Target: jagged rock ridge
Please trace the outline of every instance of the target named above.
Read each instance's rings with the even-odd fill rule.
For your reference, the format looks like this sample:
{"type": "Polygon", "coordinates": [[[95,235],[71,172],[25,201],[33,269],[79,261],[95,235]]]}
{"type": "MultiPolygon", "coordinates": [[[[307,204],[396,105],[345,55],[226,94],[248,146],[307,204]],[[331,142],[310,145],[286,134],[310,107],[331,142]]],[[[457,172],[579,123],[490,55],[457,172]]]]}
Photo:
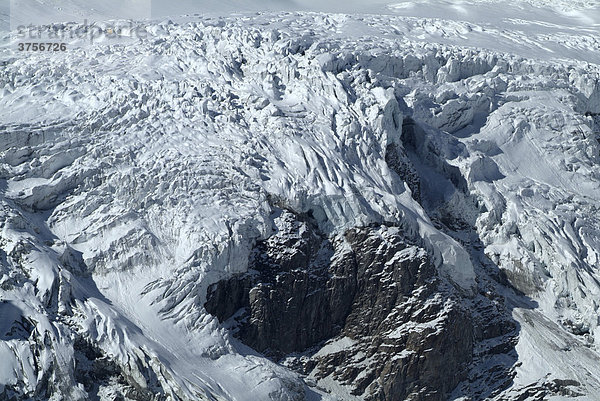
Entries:
{"type": "MultiPolygon", "coordinates": [[[[487,322],[475,322],[471,311],[464,307],[464,295],[439,276],[426,251],[407,240],[398,227],[379,225],[352,229],[330,240],[320,232],[310,218],[279,209],[277,213],[275,234],[256,245],[247,272],[216,283],[208,289],[206,308],[235,332],[238,337],[248,345],[318,381],[330,377],[349,388],[350,394],[370,400],[445,400],[459,382],[466,379],[473,359],[474,341],[499,337],[506,334],[516,335],[514,323],[499,310],[486,310],[487,322]]],[[[511,345],[510,336],[505,339],[503,352],[510,352],[511,345]]],[[[507,386],[508,371],[504,371],[504,377],[496,385],[507,386]]],[[[480,300],[479,309],[490,307],[480,300]]]]}

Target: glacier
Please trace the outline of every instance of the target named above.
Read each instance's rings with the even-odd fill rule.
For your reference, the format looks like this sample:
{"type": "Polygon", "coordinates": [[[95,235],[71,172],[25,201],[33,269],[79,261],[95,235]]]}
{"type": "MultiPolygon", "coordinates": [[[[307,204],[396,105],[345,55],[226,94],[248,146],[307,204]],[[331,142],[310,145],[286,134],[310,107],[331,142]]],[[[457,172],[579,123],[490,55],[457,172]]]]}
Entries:
{"type": "MultiPolygon", "coordinates": [[[[282,6],[286,11],[199,14],[182,7],[175,16],[120,22],[139,26],[147,35],[72,39],[67,53],[16,53],[17,34],[5,31],[0,49],[0,184],[0,399],[202,400],[567,399],[594,400],[599,397],[600,207],[600,11],[594,2],[518,2],[516,11],[500,1],[445,2],[432,0],[373,5],[372,11],[348,12],[357,5],[328,3],[317,8],[308,2],[282,6]],[[292,327],[294,319],[317,330],[289,341],[270,320],[292,327]],[[316,312],[327,304],[331,326],[316,312]]],[[[46,22],[38,12],[43,32],[75,30],[82,22],[46,22]]]]}

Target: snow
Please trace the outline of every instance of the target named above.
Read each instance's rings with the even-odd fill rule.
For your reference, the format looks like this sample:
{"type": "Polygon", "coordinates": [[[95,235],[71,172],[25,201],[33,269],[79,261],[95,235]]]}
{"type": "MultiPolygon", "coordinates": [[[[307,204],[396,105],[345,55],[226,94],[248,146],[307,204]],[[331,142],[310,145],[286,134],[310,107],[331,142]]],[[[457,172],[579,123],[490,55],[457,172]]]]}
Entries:
{"type": "MultiPolygon", "coordinates": [[[[43,317],[57,293],[71,293],[78,300],[76,324],[143,384],[138,359],[153,367],[164,387],[193,398],[196,393],[231,399],[302,399],[305,385],[298,376],[240,346],[202,307],[207,286],[246,268],[249,252],[255,241],[269,237],[273,226],[269,201],[273,199],[300,213],[311,213],[325,233],[334,234],[355,226],[386,222],[395,223],[433,254],[438,268],[467,294],[475,288],[476,272],[468,249],[435,226],[425,209],[384,161],[387,145],[401,143],[402,119],[409,115],[428,129],[423,143],[410,155],[424,182],[430,207],[445,207],[475,223],[489,256],[505,269],[519,271],[521,265],[535,281],[530,295],[540,303],[534,312],[516,309],[513,317],[522,324],[516,386],[526,386],[548,373],[553,377],[577,377],[592,394],[600,388],[597,374],[598,314],[600,242],[600,191],[598,130],[584,113],[600,113],[600,7],[592,1],[415,1],[390,4],[386,2],[205,2],[200,9],[188,1],[168,9],[165,2],[107,1],[91,9],[84,1],[12,0],[9,13],[0,9],[2,26],[116,19],[126,25],[132,18],[148,35],[70,39],[68,53],[23,55],[14,51],[19,35],[11,34],[0,48],[0,125],[2,232],[1,283],[13,283],[2,299],[22,299],[22,314],[34,317],[39,331],[52,337],[59,356],[68,362],[68,327],[43,317]],[[448,175],[456,170],[487,211],[478,214],[458,195],[448,175]],[[561,351],[574,337],[548,318],[590,328],[571,353],[561,351]],[[93,274],[87,278],[59,258],[67,244],[93,274]],[[21,246],[23,257],[9,260],[4,255],[21,246]],[[169,15],[173,20],[144,20],[169,15]],[[296,12],[308,9],[336,14],[296,12]],[[267,9],[286,13],[255,13],[267,9]]],[[[24,376],[32,389],[36,382],[27,341],[1,339],[0,385],[11,385],[24,376]]],[[[319,351],[329,353],[352,344],[346,338],[319,351]]]]}
{"type": "Polygon", "coordinates": [[[341,351],[350,347],[357,342],[348,337],[343,337],[338,339],[337,339],[328,343],[318,351],[318,352],[314,355],[318,357],[336,353],[341,351]]]}
{"type": "Polygon", "coordinates": [[[517,346],[517,351],[523,364],[517,368],[517,373],[515,387],[528,385],[538,380],[542,377],[567,377],[572,378],[584,384],[584,396],[576,398],[584,400],[592,400],[596,398],[598,393],[598,383],[600,379],[597,372],[597,355],[587,347],[563,332],[552,322],[537,312],[524,309],[515,309],[516,318],[523,324],[519,342],[517,346]]]}

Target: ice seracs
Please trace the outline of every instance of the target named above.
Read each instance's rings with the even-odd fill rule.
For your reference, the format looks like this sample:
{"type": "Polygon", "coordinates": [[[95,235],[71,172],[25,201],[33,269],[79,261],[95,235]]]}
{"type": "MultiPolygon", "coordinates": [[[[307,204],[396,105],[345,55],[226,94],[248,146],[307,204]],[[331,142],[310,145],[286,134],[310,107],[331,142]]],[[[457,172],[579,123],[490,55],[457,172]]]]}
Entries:
{"type": "Polygon", "coordinates": [[[542,397],[580,395],[593,399],[599,392],[598,353],[599,177],[597,35],[584,26],[536,24],[525,39],[519,29],[464,21],[409,17],[288,13],[237,16],[228,18],[191,16],[147,23],[147,38],[124,37],[95,44],[73,41],[69,53],[15,55],[3,47],[0,75],[1,224],[0,281],[0,393],[10,398],[191,399],[383,399],[391,396],[517,399],[532,393],[542,397]],[[282,347],[272,319],[290,320],[298,307],[310,328],[326,303],[338,321],[327,330],[297,336],[294,349],[282,347]],[[440,349],[458,343],[451,361],[457,374],[449,380],[437,375],[440,349]],[[278,365],[247,346],[281,359],[278,365]],[[266,333],[260,342],[252,329],[266,333]]]}

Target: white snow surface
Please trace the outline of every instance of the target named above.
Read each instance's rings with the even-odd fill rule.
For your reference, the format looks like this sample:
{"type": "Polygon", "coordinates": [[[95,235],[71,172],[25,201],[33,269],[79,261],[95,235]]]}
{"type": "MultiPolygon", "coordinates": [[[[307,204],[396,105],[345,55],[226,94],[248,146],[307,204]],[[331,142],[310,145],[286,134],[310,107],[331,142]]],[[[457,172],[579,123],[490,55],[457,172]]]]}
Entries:
{"type": "MultiPolygon", "coordinates": [[[[585,385],[589,400],[600,394],[599,360],[600,167],[598,115],[600,111],[600,10],[597,1],[419,1],[362,5],[353,2],[273,3],[273,9],[293,12],[230,14],[240,3],[211,4],[212,16],[188,2],[170,11],[157,2],[151,12],[133,1],[110,3],[90,11],[85,2],[40,0],[19,8],[11,1],[12,24],[48,23],[44,30],[75,28],[81,19],[142,18],[188,13],[168,19],[134,21],[146,30],[145,38],[129,36],[69,40],[67,53],[16,53],[18,35],[5,33],[0,55],[0,218],[2,233],[0,239],[0,332],[24,315],[55,348],[42,347],[37,367],[29,342],[0,336],[0,387],[19,383],[31,391],[52,363],[62,369],[66,398],[84,398],[83,389],[69,386],[70,337],[74,330],[89,337],[143,383],[139,360],[151,368],[171,397],[235,400],[304,400],[306,387],[300,377],[240,345],[202,306],[208,285],[245,269],[252,244],[271,235],[271,200],[276,200],[299,212],[311,212],[327,234],[375,222],[395,222],[433,254],[439,269],[467,294],[475,288],[476,263],[460,243],[435,227],[406,184],[385,163],[386,146],[401,141],[403,117],[410,116],[429,130],[430,147],[461,172],[480,210],[455,193],[445,193],[443,181],[429,183],[431,201],[475,224],[487,254],[496,264],[528,280],[529,295],[538,304],[534,310],[514,309],[523,331],[517,349],[521,363],[512,392],[548,377],[575,378],[585,385]],[[571,345],[569,354],[557,352],[549,336],[541,336],[534,326],[571,345]],[[578,372],[564,368],[575,360],[583,367],[578,372]],[[582,335],[570,334],[565,327],[576,327],[582,335]],[[293,10],[335,11],[329,14],[293,10]]],[[[437,174],[423,167],[423,175],[436,181],[437,174]]],[[[244,3],[248,10],[261,10],[260,4],[244,3]]]]}

